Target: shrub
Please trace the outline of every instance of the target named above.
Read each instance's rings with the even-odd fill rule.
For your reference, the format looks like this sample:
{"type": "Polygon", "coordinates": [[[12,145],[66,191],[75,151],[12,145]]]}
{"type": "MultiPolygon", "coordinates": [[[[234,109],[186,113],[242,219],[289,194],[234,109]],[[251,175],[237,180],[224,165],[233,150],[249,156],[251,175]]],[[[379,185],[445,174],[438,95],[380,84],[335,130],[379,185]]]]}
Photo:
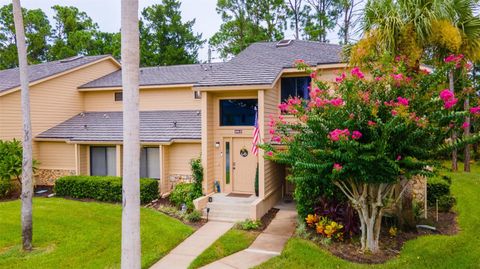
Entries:
{"type": "Polygon", "coordinates": [[[243,221],[237,223],[236,226],[237,229],[246,230],[256,230],[260,228],[262,226],[262,222],[259,220],[253,220],[247,219],[243,221]]]}
{"type": "Polygon", "coordinates": [[[192,212],[186,215],[186,219],[190,222],[197,222],[201,220],[202,216],[202,215],[201,211],[197,210],[193,210],[192,212]]]}
{"type": "Polygon", "coordinates": [[[9,180],[0,179],[0,199],[2,199],[8,197],[8,196],[12,190],[13,189],[13,185],[11,181],[9,180]]]}
{"type": "MultiPolygon", "coordinates": [[[[102,176],[67,176],[58,179],[55,184],[55,191],[58,196],[64,196],[82,199],[86,198],[109,202],[122,202],[122,177],[102,176]]],[[[147,203],[158,198],[158,184],[156,180],[152,179],[140,179],[140,197],[141,203],[147,203]]]]}
{"type": "MultiPolygon", "coordinates": [[[[23,154],[21,142],[14,139],[10,141],[4,141],[0,140],[0,179],[8,180],[15,179],[19,182],[21,182],[20,178],[22,173],[22,162],[23,154]]],[[[35,172],[37,163],[36,160],[33,160],[33,169],[35,172]]]]}
{"type": "Polygon", "coordinates": [[[316,215],[327,218],[338,223],[342,223],[343,227],[342,231],[345,237],[349,238],[360,233],[360,223],[357,212],[355,210],[348,201],[340,201],[333,199],[329,199],[325,197],[321,197],[319,201],[317,206],[314,211],[316,215]]]}
{"type": "Polygon", "coordinates": [[[193,208],[193,204],[192,193],[194,188],[194,184],[192,183],[181,183],[176,185],[174,189],[170,195],[170,201],[175,205],[178,207],[184,204],[187,206],[187,209],[192,210],[193,208]]]}
{"type": "Polygon", "coordinates": [[[456,201],[456,199],[452,196],[450,191],[451,179],[445,176],[429,178],[427,184],[427,199],[429,206],[435,206],[438,199],[438,203],[439,211],[448,212],[452,208],[456,201]]]}
{"type": "Polygon", "coordinates": [[[202,188],[203,176],[203,169],[200,158],[196,158],[198,159],[192,159],[190,163],[191,167],[192,175],[194,181],[194,185],[192,191],[192,201],[202,196],[203,194],[202,188]]]}

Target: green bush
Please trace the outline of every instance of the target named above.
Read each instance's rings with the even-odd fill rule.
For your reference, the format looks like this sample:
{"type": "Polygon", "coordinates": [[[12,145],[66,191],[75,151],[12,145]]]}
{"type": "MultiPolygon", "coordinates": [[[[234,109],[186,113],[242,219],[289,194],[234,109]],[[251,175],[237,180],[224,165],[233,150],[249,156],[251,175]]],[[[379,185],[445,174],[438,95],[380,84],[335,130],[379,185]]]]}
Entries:
{"type": "Polygon", "coordinates": [[[6,198],[12,190],[13,189],[13,185],[11,181],[12,180],[6,180],[0,179],[0,199],[6,198]]]}
{"type": "Polygon", "coordinates": [[[194,183],[194,186],[192,190],[192,200],[193,200],[202,196],[203,194],[202,188],[203,176],[203,167],[201,163],[201,158],[196,158],[198,159],[192,159],[190,163],[191,167],[192,175],[194,183]]]}
{"type": "MultiPolygon", "coordinates": [[[[58,179],[55,184],[55,191],[58,196],[64,196],[81,199],[85,198],[99,200],[97,201],[118,202],[122,201],[122,177],[102,176],[67,176],[58,179]]],[[[158,184],[156,180],[152,179],[140,179],[140,197],[141,203],[147,203],[158,198],[158,184]]]]}
{"type": "Polygon", "coordinates": [[[451,179],[448,177],[442,176],[440,177],[429,178],[427,184],[427,199],[429,206],[435,206],[438,199],[438,203],[439,211],[448,212],[452,208],[456,201],[454,197],[451,195],[450,191],[451,179]]]}
{"type": "Polygon", "coordinates": [[[194,184],[192,183],[181,183],[177,185],[176,185],[174,189],[170,195],[170,201],[175,205],[178,207],[182,205],[183,204],[185,204],[189,210],[193,210],[193,199],[194,201],[192,194],[194,188],[194,184]]]}
{"type": "Polygon", "coordinates": [[[201,220],[202,216],[202,215],[201,211],[197,210],[193,210],[192,212],[186,215],[186,219],[190,222],[197,222],[201,220]]]}
{"type": "Polygon", "coordinates": [[[259,229],[262,225],[262,222],[259,220],[254,220],[246,219],[246,220],[239,222],[236,224],[236,228],[243,230],[255,230],[259,229]]]}

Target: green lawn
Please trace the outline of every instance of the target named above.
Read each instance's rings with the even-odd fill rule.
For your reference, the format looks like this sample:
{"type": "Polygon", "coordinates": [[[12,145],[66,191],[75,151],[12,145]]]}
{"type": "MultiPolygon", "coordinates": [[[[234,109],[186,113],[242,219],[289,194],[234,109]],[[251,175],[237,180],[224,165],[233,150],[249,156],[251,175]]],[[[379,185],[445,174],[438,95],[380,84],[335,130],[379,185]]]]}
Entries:
{"type": "MultiPolygon", "coordinates": [[[[58,198],[34,198],[33,228],[34,236],[33,244],[36,250],[27,254],[21,251],[20,201],[0,202],[0,268],[120,268],[121,218],[121,206],[113,204],[75,201],[58,198]]],[[[154,210],[142,208],[141,213],[142,263],[143,268],[147,268],[158,260],[192,233],[193,229],[177,220],[166,216],[154,210]]]]}
{"type": "Polygon", "coordinates": [[[208,248],[193,261],[189,267],[191,269],[200,267],[208,264],[242,250],[247,248],[250,246],[257,236],[259,232],[251,232],[240,230],[233,228],[223,235],[218,239],[208,248]]]}
{"type": "Polygon", "coordinates": [[[290,240],[282,254],[262,264],[257,268],[320,268],[324,269],[333,268],[429,268],[441,269],[462,268],[480,268],[480,165],[474,164],[471,173],[447,173],[453,177],[452,190],[458,201],[456,209],[459,214],[458,220],[461,230],[459,234],[454,236],[448,236],[434,235],[421,237],[406,243],[401,252],[400,256],[382,265],[369,266],[356,264],[345,261],[330,254],[321,248],[310,242],[296,238],[290,240]]]}

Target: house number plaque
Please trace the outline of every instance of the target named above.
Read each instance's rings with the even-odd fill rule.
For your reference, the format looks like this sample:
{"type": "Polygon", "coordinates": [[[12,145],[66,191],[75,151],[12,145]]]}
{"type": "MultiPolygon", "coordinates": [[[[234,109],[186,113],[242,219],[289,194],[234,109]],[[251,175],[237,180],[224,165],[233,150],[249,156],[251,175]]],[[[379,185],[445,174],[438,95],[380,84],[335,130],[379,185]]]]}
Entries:
{"type": "Polygon", "coordinates": [[[247,157],[248,155],[249,154],[247,149],[244,148],[240,150],[240,155],[243,157],[247,157]]]}
{"type": "Polygon", "coordinates": [[[240,129],[236,129],[235,131],[234,129],[234,134],[241,134],[244,132],[240,129]]]}

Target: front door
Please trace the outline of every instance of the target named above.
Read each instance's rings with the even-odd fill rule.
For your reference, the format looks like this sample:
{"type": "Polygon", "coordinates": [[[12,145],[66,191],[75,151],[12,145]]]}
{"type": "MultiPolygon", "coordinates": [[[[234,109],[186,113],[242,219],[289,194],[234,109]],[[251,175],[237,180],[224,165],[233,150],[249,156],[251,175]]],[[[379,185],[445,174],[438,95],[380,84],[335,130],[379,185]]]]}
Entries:
{"type": "Polygon", "coordinates": [[[233,138],[233,143],[231,152],[232,158],[232,174],[233,192],[238,193],[255,193],[255,186],[254,188],[255,181],[257,162],[257,157],[251,152],[252,142],[252,138],[233,138]]]}

